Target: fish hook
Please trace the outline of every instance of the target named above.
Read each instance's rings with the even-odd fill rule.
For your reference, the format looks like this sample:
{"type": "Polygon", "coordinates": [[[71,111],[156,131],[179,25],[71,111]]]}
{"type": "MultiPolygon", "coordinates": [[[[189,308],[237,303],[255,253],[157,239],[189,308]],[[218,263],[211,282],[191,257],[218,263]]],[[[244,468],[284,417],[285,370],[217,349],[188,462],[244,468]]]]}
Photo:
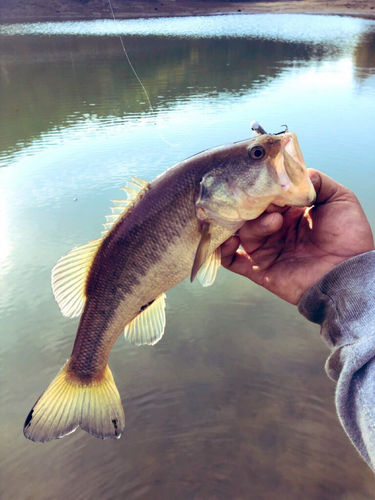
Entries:
{"type": "Polygon", "coordinates": [[[288,132],[289,130],[288,131],[288,126],[286,124],[282,124],[284,125],[281,125],[281,127],[285,127],[286,128],[282,131],[274,134],[272,135],[281,135],[288,132]]]}

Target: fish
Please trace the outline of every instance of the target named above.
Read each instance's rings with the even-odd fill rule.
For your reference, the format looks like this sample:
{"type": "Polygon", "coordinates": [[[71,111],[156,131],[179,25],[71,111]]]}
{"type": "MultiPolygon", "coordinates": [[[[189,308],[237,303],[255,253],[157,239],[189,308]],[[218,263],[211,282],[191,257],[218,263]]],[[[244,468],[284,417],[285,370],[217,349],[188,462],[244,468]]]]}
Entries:
{"type": "Polygon", "coordinates": [[[192,282],[196,277],[204,287],[214,283],[221,261],[220,245],[238,230],[248,220],[256,219],[272,203],[279,206],[311,206],[316,197],[295,133],[286,131],[277,135],[263,133],[249,139],[209,149],[182,161],[167,170],[151,182],[133,177],[123,189],[127,192],[126,200],[113,200],[112,214],[107,216],[102,237],[71,250],[57,262],[52,272],[52,290],[63,315],[69,317],[81,316],[71,355],[56,377],[36,402],[27,417],[24,426],[24,435],[32,441],[45,442],[65,436],[80,427],[92,435],[102,439],[120,437],[125,427],[125,416],[120,396],[107,361],[113,345],[123,331],[126,340],[136,345],[155,345],[162,338],[165,328],[166,292],[189,276],[192,282]]]}

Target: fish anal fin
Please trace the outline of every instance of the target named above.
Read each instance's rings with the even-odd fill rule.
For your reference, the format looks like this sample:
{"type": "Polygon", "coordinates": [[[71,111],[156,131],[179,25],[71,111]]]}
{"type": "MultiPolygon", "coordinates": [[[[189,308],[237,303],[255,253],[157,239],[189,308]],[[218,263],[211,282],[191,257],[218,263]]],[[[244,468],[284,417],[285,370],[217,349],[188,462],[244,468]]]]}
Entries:
{"type": "Polygon", "coordinates": [[[209,255],[209,250],[211,238],[209,231],[210,226],[208,222],[203,222],[201,225],[201,238],[198,244],[193,264],[191,272],[190,281],[193,282],[199,270],[207,259],[209,255]]]}
{"type": "Polygon", "coordinates": [[[125,339],[130,342],[136,345],[155,345],[163,336],[165,328],[165,306],[166,296],[163,292],[160,296],[153,301],[141,307],[140,313],[128,324],[126,326],[124,330],[125,339]]]}
{"type": "Polygon", "coordinates": [[[80,382],[78,378],[72,379],[68,371],[69,361],[60,371],[44,393],[39,398],[28,415],[24,425],[24,434],[28,439],[38,442],[45,442],[62,437],[74,431],[79,425],[84,430],[101,439],[111,438],[115,439],[120,437],[125,425],[125,417],[120,397],[111,372],[107,364],[101,378],[97,380],[80,382]]]}
{"type": "Polygon", "coordinates": [[[216,278],[218,270],[221,264],[221,247],[218,247],[203,264],[199,270],[197,274],[197,278],[203,287],[207,287],[212,285],[216,278]]]}
{"type": "Polygon", "coordinates": [[[101,241],[101,239],[97,239],[86,244],[72,249],[63,257],[57,262],[52,271],[52,275],[51,280],[53,293],[63,315],[69,317],[74,317],[79,316],[82,311],[86,299],[85,292],[85,288],[88,274],[101,241]]]}

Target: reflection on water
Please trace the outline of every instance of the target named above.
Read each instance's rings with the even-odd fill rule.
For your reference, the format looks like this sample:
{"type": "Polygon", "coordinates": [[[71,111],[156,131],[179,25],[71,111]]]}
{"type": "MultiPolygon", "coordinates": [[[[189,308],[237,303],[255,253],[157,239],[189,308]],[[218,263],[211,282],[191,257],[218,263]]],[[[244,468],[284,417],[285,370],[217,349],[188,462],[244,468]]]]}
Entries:
{"type": "Polygon", "coordinates": [[[372,76],[372,84],[375,76],[375,36],[373,31],[364,34],[361,38],[361,43],[356,46],[354,53],[354,61],[358,78],[365,81],[372,76]]]}
{"type": "Polygon", "coordinates": [[[120,442],[101,442],[79,431],[60,441],[41,446],[24,440],[21,431],[26,413],[71,352],[77,321],[61,317],[50,290],[50,272],[57,259],[72,247],[97,237],[111,198],[118,198],[118,188],[130,174],[152,179],[170,165],[205,148],[248,137],[250,120],[257,119],[275,133],[283,122],[298,133],[307,164],[323,170],[355,190],[375,228],[372,127],[375,110],[375,23],[356,19],[297,16],[230,16],[208,18],[112,22],[5,25],[0,28],[0,168],[0,293],[2,389],[2,498],[195,499],[261,499],[361,500],[373,498],[372,472],[361,462],[338,423],[333,404],[334,388],[322,369],[328,352],[318,337],[318,329],[297,315],[295,309],[242,279],[221,270],[216,284],[208,290],[184,282],[168,294],[166,335],[155,348],[136,348],[119,339],[109,360],[126,410],[127,428],[120,442]],[[153,112],[126,61],[117,37],[119,32],[131,35],[124,38],[130,57],[149,93],[153,112]]]}
{"type": "Polygon", "coordinates": [[[293,14],[273,16],[272,21],[267,13],[256,15],[231,15],[221,16],[162,18],[122,20],[107,20],[31,23],[7,25],[0,27],[0,34],[13,35],[72,35],[81,36],[93,35],[97,36],[130,35],[173,37],[182,38],[247,38],[314,43],[332,43],[336,45],[349,45],[367,29],[371,29],[373,21],[357,18],[345,18],[338,16],[320,16],[317,22],[309,15],[299,15],[293,14]]]}
{"type": "MultiPolygon", "coordinates": [[[[25,37],[10,37],[4,39],[2,68],[7,84],[2,91],[3,105],[2,114],[8,125],[4,130],[2,149],[13,149],[18,144],[22,147],[32,139],[56,127],[66,127],[88,118],[104,120],[118,117],[127,121],[138,120],[140,112],[149,112],[147,99],[125,59],[118,38],[54,38],[46,44],[45,38],[25,37]],[[25,89],[25,79],[35,83],[25,89]]],[[[305,62],[313,60],[317,62],[329,56],[336,60],[343,56],[336,46],[308,45],[297,43],[239,39],[235,41],[225,39],[181,40],[149,37],[131,37],[125,42],[147,89],[153,107],[157,115],[190,99],[203,98],[216,98],[222,95],[238,97],[248,94],[250,89],[261,88],[266,81],[276,77],[295,62],[300,66],[305,62]]]]}

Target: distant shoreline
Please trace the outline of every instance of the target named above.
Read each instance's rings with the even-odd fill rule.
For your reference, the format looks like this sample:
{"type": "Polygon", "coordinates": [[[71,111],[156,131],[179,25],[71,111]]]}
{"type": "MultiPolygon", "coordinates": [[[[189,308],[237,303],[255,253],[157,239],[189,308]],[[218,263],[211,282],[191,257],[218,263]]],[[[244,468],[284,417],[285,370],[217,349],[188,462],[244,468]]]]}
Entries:
{"type": "MultiPolygon", "coordinates": [[[[117,19],[128,19],[166,17],[201,16],[206,15],[229,14],[289,13],[308,14],[339,15],[352,16],[370,19],[375,19],[375,0],[329,0],[297,0],[285,1],[281,0],[267,1],[243,1],[239,2],[206,0],[144,0],[121,3],[116,0],[112,0],[115,15],[117,19]]],[[[2,0],[0,7],[0,22],[17,22],[67,21],[82,20],[113,19],[109,7],[108,0],[47,0],[35,0],[31,6],[29,0],[2,0]]]]}

